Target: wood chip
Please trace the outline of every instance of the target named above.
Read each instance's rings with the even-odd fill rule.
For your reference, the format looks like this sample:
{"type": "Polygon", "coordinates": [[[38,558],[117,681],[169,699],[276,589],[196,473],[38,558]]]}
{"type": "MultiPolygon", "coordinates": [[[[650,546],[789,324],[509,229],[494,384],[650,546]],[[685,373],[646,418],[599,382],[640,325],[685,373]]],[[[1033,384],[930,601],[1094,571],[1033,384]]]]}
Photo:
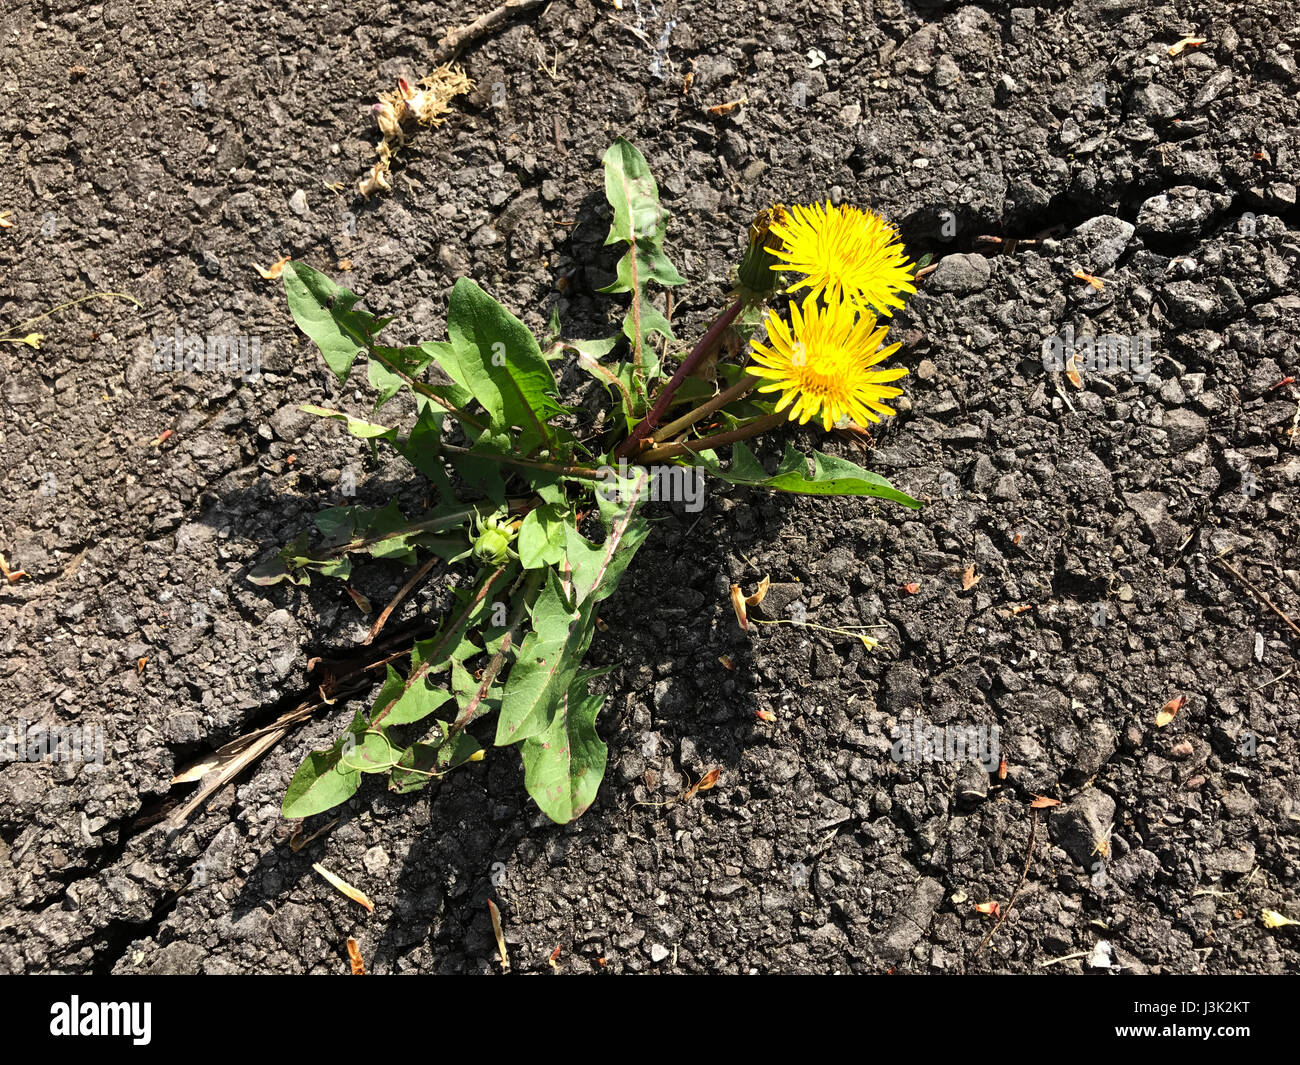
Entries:
{"type": "Polygon", "coordinates": [[[319,863],[314,863],[312,868],[341,893],[353,901],[366,908],[369,913],[374,911],[374,903],[363,893],[332,873],[319,863]]]}
{"type": "Polygon", "coordinates": [[[733,583],[730,587],[730,598],[738,624],[743,631],[748,631],[748,621],[745,595],[739,586],[733,583]]]}

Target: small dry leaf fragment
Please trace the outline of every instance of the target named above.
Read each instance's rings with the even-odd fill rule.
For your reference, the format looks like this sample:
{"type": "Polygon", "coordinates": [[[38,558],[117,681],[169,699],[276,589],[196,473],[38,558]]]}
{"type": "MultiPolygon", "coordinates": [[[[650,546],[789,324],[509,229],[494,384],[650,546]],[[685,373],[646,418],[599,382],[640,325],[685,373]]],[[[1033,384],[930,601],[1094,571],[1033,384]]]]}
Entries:
{"type": "Polygon", "coordinates": [[[737,108],[748,103],[747,96],[742,98],[720,104],[708,108],[708,113],[715,116],[723,116],[729,114],[737,108]]]}
{"type": "Polygon", "coordinates": [[[374,911],[374,903],[363,893],[332,873],[319,863],[314,863],[312,868],[345,896],[367,909],[368,913],[374,911]]]}
{"type": "Polygon", "coordinates": [[[902,585],[902,591],[906,594],[911,595],[915,595],[919,593],[921,586],[919,582],[910,582],[902,585]]]}
{"type": "Polygon", "coordinates": [[[1066,364],[1065,370],[1067,378],[1076,389],[1082,390],[1083,386],[1083,380],[1078,367],[1078,352],[1072,351],[1069,359],[1066,364]]]}
{"type": "Polygon", "coordinates": [[[609,626],[601,617],[597,616],[595,620],[595,626],[600,632],[604,633],[609,631],[609,626]]]}
{"type": "Polygon", "coordinates": [[[1062,805],[1062,801],[1057,799],[1036,795],[1030,804],[1031,808],[1038,809],[1050,808],[1062,805]]]}
{"type": "Polygon", "coordinates": [[[740,587],[733,583],[730,587],[730,597],[738,624],[743,631],[748,631],[748,621],[745,597],[740,587]]]}
{"type": "Polygon", "coordinates": [[[11,570],[3,553],[0,553],[0,574],[8,583],[12,584],[29,575],[23,570],[11,570]]]}
{"type": "Polygon", "coordinates": [[[366,615],[373,614],[373,607],[369,599],[361,593],[350,587],[346,587],[345,590],[361,612],[366,615]]]}
{"type": "Polygon", "coordinates": [[[1093,287],[1095,290],[1100,291],[1104,289],[1105,281],[1082,270],[1076,270],[1072,276],[1077,279],[1084,281],[1093,287]]]}
{"type": "Polygon", "coordinates": [[[980,913],[995,917],[1000,917],[1000,904],[996,901],[989,901],[987,902],[974,904],[974,909],[980,913]]]}
{"type": "Polygon", "coordinates": [[[1164,727],[1168,725],[1185,705],[1187,701],[1187,696],[1179,695],[1169,700],[1156,715],[1155,722],[1156,727],[1164,727]]]}
{"type": "Polygon", "coordinates": [[[351,969],[353,975],[365,975],[365,969],[359,946],[357,942],[354,938],[348,938],[347,943],[347,948],[351,969]]]}
{"type": "Polygon", "coordinates": [[[510,972],[510,964],[503,934],[499,910],[493,901],[488,900],[488,904],[491,922],[499,954],[499,959],[503,972],[510,972]]]}
{"type": "Polygon", "coordinates": [[[290,256],[284,256],[268,268],[264,268],[256,263],[250,264],[259,274],[264,280],[276,280],[280,278],[284,268],[290,261],[290,256]]]}
{"type": "Polygon", "coordinates": [[[718,661],[729,671],[734,671],[735,667],[734,662],[729,655],[724,654],[719,657],[718,661]]]}
{"type": "Polygon", "coordinates": [[[1014,607],[1011,613],[1014,616],[1033,609],[1033,604],[1026,604],[1014,607]]]}
{"type": "Polygon", "coordinates": [[[0,228],[4,228],[6,229],[14,227],[14,223],[11,219],[12,212],[10,209],[5,211],[0,211],[0,228]]]}
{"type": "Polygon", "coordinates": [[[337,267],[340,271],[349,272],[353,269],[353,265],[350,259],[346,258],[338,259],[337,267]]]}
{"type": "Polygon", "coordinates": [[[685,792],[682,797],[682,801],[689,801],[697,792],[710,790],[716,785],[720,774],[720,767],[715,767],[704,774],[699,781],[685,792]]]}
{"type": "Polygon", "coordinates": [[[1206,38],[1193,36],[1185,36],[1168,49],[1168,55],[1173,56],[1177,56],[1187,47],[1194,47],[1202,45],[1206,42],[1206,38]]]}
{"type": "Polygon", "coordinates": [[[765,597],[770,587],[770,575],[765,575],[754,593],[745,598],[745,603],[746,607],[750,607],[759,605],[765,597]]]}
{"type": "Polygon", "coordinates": [[[288,842],[292,852],[297,853],[309,844],[323,835],[339,823],[340,819],[336,818],[326,825],[319,829],[310,836],[303,838],[301,831],[301,821],[295,828],[288,842]]]}
{"type": "Polygon", "coordinates": [[[136,664],[138,675],[143,673],[148,661],[148,657],[139,657],[136,664]]]}
{"type": "Polygon", "coordinates": [[[1023,538],[1021,533],[1015,533],[1012,539],[1012,545],[1019,545],[1023,538]]]}
{"type": "Polygon", "coordinates": [[[1271,928],[1275,928],[1284,927],[1290,925],[1300,925],[1300,921],[1293,920],[1274,910],[1264,908],[1261,912],[1261,917],[1266,927],[1271,928]]]}
{"type": "Polygon", "coordinates": [[[683,81],[682,92],[683,96],[689,93],[694,77],[694,71],[688,71],[685,76],[683,81]]]}
{"type": "Polygon", "coordinates": [[[969,590],[982,580],[982,575],[975,574],[975,565],[972,563],[966,567],[962,574],[962,587],[963,591],[969,590]]]}
{"type": "Polygon", "coordinates": [[[758,719],[768,723],[774,722],[777,719],[775,713],[765,709],[761,709],[754,712],[758,719]]]}

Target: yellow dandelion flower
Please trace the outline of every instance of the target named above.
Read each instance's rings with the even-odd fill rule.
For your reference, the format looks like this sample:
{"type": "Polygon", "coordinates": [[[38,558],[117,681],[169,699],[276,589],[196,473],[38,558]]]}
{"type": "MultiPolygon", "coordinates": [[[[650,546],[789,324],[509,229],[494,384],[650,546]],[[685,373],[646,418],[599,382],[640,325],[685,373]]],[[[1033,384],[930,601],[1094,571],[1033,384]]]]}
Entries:
{"type": "Polygon", "coordinates": [[[791,292],[807,287],[813,295],[824,294],[827,303],[843,300],[874,308],[882,315],[889,316],[904,303],[895,293],[914,293],[912,262],[908,261],[895,229],[874,213],[849,206],[833,207],[828,200],[825,204],[795,205],[784,217],[771,225],[771,231],[783,240],[784,247],[773,252],[783,261],[771,267],[775,270],[786,270],[807,275],[787,290],[791,292]]]}
{"type": "Polygon", "coordinates": [[[875,315],[842,302],[819,304],[814,293],[807,296],[801,308],[792,302],[790,325],[773,310],[767,313],[768,344],[751,339],[755,364],[747,372],[768,382],[758,387],[760,393],[781,392],[775,411],[789,410],[789,419],[804,424],[818,413],[827,432],[843,415],[862,425],[896,412],[882,401],[902,394],[902,389],[885,384],[907,375],[907,368],[871,369],[898,350],[899,344],[881,347],[889,327],[879,327],[875,315]]]}

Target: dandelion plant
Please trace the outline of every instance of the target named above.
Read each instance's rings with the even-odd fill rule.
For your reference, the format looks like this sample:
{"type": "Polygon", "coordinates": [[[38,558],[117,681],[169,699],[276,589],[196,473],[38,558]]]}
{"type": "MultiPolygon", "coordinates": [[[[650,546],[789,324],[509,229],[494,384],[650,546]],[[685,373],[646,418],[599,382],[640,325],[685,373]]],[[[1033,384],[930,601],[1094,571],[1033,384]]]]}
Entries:
{"type": "Polygon", "coordinates": [[[304,533],[250,575],[256,583],[309,583],[313,574],[349,580],[356,555],[412,566],[440,558],[458,601],[431,636],[415,643],[402,670],[387,662],[386,677],[368,710],[354,710],[336,743],[309,756],[289,785],[282,812],[292,818],[319,813],[351,798],[367,773],[386,776],[390,790],[408,793],[497,747],[519,747],[528,794],[557,823],[577,817],[594,802],[608,756],[595,725],[604,697],[588,689],[600,669],[583,668],[600,604],[612,594],[649,530],[644,511],[684,474],[787,493],[871,496],[916,509],[920,504],[879,476],[835,455],[802,453],[789,443],[769,472],[745,441],[816,420],[822,431],[888,417],[906,369],[885,364],[900,345],[887,343],[887,319],[913,289],[914,270],[893,227],[872,212],[828,203],[767,209],[750,226],[728,299],[694,344],[681,344],[656,300],[662,288],[683,283],[664,246],[670,222],[646,159],[621,137],[604,157],[605,191],[613,215],[607,242],[621,252],[612,282],[602,291],[627,302],[622,328],[613,336],[589,340],[555,339],[544,349],[525,325],[471,279],[457,280],[450,295],[446,339],[391,347],[378,340],[389,321],[359,308],[360,298],[305,263],[293,262],[282,273],[289,309],[341,383],[364,358],[376,405],[368,420],[313,405],[304,410],[341,421],[353,435],[394,448],[427,480],[438,501],[424,513],[407,516],[394,501],[383,507],[335,506],[316,516],[316,538],[304,533]],[[600,382],[611,404],[607,417],[586,424],[560,394],[552,364],[569,358],[600,382]],[[416,421],[402,432],[379,421],[383,406],[404,389],[415,395],[416,421]],[[717,358],[732,333],[745,340],[736,359],[717,358]],[[697,372],[712,360],[710,381],[697,372]]]}

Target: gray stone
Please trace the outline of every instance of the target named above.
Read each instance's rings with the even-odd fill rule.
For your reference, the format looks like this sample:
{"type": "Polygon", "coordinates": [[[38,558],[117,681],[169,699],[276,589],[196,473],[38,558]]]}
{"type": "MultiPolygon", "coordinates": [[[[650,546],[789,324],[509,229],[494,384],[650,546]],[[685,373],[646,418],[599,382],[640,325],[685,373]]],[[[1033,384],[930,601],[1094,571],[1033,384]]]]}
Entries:
{"type": "Polygon", "coordinates": [[[1075,260],[1081,269],[1094,273],[1103,272],[1114,266],[1126,249],[1136,227],[1126,221],[1113,215],[1102,215],[1091,218],[1080,225],[1062,243],[1062,253],[1065,258],[1075,260]]]}
{"type": "Polygon", "coordinates": [[[990,262],[984,256],[977,254],[959,254],[946,255],[939,263],[936,270],[929,279],[928,287],[932,290],[962,295],[980,291],[987,285],[992,273],[990,262]]]}
{"type": "Polygon", "coordinates": [[[1177,453],[1188,451],[1206,438],[1208,426],[1206,419],[1186,408],[1179,408],[1168,413],[1165,417],[1164,428],[1168,437],[1171,450],[1177,453]]]}
{"type": "Polygon", "coordinates": [[[1190,186],[1176,186],[1148,199],[1141,205],[1137,218],[1137,231],[1145,235],[1194,235],[1204,232],[1216,215],[1226,209],[1231,203],[1231,197],[1190,186]]]}
{"type": "Polygon", "coordinates": [[[1095,788],[1087,788],[1051,819],[1053,834],[1057,842],[1085,868],[1090,868],[1100,860],[1099,844],[1108,839],[1114,822],[1115,802],[1109,795],[1095,788]]]}

